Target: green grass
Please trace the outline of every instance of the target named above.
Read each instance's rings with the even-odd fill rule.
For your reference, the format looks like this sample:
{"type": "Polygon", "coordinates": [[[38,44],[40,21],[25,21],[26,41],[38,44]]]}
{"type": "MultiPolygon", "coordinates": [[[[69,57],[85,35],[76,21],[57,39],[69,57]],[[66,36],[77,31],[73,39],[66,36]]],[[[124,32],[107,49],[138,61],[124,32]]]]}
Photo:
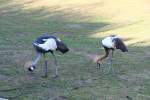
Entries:
{"type": "MultiPolygon", "coordinates": [[[[143,20],[142,22],[136,23],[127,24],[122,22],[120,27],[120,23],[116,22],[112,22],[108,17],[101,16],[92,12],[83,13],[80,9],[82,10],[82,6],[85,6],[84,10],[92,10],[89,6],[93,6],[91,2],[88,7],[88,2],[83,0],[85,2],[78,3],[74,1],[76,0],[68,1],[64,4],[50,3],[49,9],[47,6],[34,8],[25,8],[35,6],[27,3],[28,6],[25,6],[26,2],[22,1],[21,3],[16,0],[0,0],[0,69],[0,97],[7,98],[11,100],[130,100],[126,98],[128,96],[134,100],[150,100],[150,86],[149,82],[150,76],[150,67],[149,69],[150,61],[149,62],[150,54],[150,42],[149,38],[150,36],[148,32],[150,32],[148,25],[150,21],[142,16],[142,18],[136,20],[143,20]],[[25,64],[29,61],[33,60],[35,52],[32,46],[32,41],[37,37],[46,33],[55,35],[61,38],[74,52],[72,50],[65,55],[61,55],[57,52],[56,55],[59,60],[60,65],[59,72],[60,76],[56,79],[50,78],[54,73],[53,57],[49,54],[49,69],[48,67],[49,74],[49,78],[44,78],[40,77],[44,74],[44,59],[41,60],[34,73],[28,72],[25,64]],[[103,36],[115,33],[114,32],[121,36],[125,36],[125,38],[130,38],[125,42],[128,44],[129,52],[125,54],[120,52],[117,50],[113,59],[115,61],[113,67],[117,74],[104,74],[100,69],[96,69],[96,65],[91,59],[86,56],[86,54],[103,54],[104,52],[103,47],[98,45],[103,36]]],[[[105,60],[105,68],[107,65],[107,60],[105,60]]],[[[95,6],[97,7],[101,5],[101,3],[95,6]]]]}

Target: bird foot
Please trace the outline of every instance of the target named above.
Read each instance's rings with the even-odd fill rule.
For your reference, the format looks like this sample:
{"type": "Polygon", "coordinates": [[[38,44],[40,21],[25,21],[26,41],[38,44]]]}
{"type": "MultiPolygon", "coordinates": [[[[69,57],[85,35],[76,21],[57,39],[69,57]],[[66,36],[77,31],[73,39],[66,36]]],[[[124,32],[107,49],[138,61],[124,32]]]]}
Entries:
{"type": "Polygon", "coordinates": [[[100,69],[101,65],[100,63],[97,63],[97,67],[95,68],[100,69]]]}

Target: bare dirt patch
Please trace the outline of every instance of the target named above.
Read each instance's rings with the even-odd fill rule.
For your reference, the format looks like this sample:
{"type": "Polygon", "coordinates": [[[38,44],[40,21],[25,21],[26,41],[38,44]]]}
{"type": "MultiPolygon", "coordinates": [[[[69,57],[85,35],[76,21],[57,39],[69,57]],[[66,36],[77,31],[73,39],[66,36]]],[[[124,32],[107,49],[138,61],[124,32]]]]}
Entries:
{"type": "Polygon", "coordinates": [[[88,53],[84,51],[81,49],[71,49],[71,52],[74,52],[76,54],[82,54],[85,58],[89,58],[88,59],[93,61],[95,63],[100,56],[100,55],[92,53],[88,53]]]}
{"type": "Polygon", "coordinates": [[[90,54],[88,53],[87,55],[87,53],[84,55],[95,63],[100,56],[101,55],[94,54],[90,54]]]}

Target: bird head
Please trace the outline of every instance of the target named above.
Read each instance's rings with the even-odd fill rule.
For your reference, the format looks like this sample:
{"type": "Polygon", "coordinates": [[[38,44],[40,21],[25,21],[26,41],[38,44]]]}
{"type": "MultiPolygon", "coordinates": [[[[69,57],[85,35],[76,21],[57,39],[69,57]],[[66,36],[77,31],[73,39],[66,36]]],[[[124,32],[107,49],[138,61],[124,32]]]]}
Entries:
{"type": "Polygon", "coordinates": [[[57,42],[57,50],[64,54],[65,53],[69,51],[69,49],[65,43],[60,40],[58,41],[57,42]]]}
{"type": "Polygon", "coordinates": [[[126,46],[123,41],[119,38],[116,38],[115,41],[115,45],[116,49],[119,49],[123,52],[128,52],[128,50],[126,46]]]}

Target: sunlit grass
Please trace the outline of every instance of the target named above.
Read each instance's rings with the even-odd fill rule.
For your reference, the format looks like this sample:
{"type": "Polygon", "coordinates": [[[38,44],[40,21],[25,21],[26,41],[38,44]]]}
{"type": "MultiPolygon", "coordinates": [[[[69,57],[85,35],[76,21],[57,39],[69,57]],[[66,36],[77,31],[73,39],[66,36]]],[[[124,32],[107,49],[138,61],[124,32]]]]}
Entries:
{"type": "MultiPolygon", "coordinates": [[[[140,22],[134,23],[130,25],[126,25],[122,27],[123,26],[113,29],[111,29],[112,26],[106,27],[108,26],[104,27],[104,32],[98,32],[94,34],[91,35],[91,37],[102,37],[112,35],[112,34],[117,35],[123,38],[132,38],[126,42],[129,45],[131,45],[135,43],[139,43],[141,42],[143,46],[150,46],[150,29],[149,24],[150,24],[149,20],[146,20],[143,22],[144,21],[140,22]],[[108,30],[105,31],[105,28],[109,28],[108,29],[108,30]],[[143,43],[144,41],[144,45],[143,43]],[[109,29],[110,28],[110,31],[109,29]]],[[[99,31],[101,31],[100,29],[99,31]]]]}
{"type": "MultiPolygon", "coordinates": [[[[52,1],[46,0],[40,1],[42,0],[33,0],[29,1],[23,0],[24,1],[16,0],[12,0],[12,2],[10,2],[10,5],[16,5],[16,4],[20,6],[20,9],[24,10],[28,12],[31,12],[35,10],[39,11],[39,14],[36,15],[38,15],[43,11],[41,10],[46,10],[46,12],[45,13],[38,17],[34,17],[39,20],[51,17],[52,16],[56,16],[52,14],[55,14],[59,16],[57,20],[62,17],[63,18],[69,20],[78,22],[85,21],[93,22],[98,22],[100,21],[113,23],[112,25],[104,27],[98,30],[101,32],[96,32],[92,37],[100,37],[112,34],[115,34],[125,38],[134,38],[126,43],[130,45],[137,42],[143,42],[141,41],[149,42],[150,34],[149,36],[150,28],[149,26],[150,22],[149,16],[150,18],[149,10],[150,8],[148,4],[149,2],[146,0],[133,0],[135,1],[119,0],[111,1],[107,0],[103,1],[95,0],[85,1],[87,0],[75,0],[77,1],[71,0],[64,0],[66,1],[58,0],[52,1]],[[79,17],[74,16],[74,14],[78,14],[76,13],[81,13],[79,17]],[[60,12],[62,12],[65,14],[60,14],[60,12]],[[117,28],[112,29],[110,28],[115,27],[117,28]],[[106,19],[102,18],[105,17],[106,19]],[[100,31],[105,30],[102,32],[100,31]],[[57,13],[52,13],[55,12],[57,13]]],[[[147,42],[146,46],[150,44],[148,43],[147,42]]]]}

